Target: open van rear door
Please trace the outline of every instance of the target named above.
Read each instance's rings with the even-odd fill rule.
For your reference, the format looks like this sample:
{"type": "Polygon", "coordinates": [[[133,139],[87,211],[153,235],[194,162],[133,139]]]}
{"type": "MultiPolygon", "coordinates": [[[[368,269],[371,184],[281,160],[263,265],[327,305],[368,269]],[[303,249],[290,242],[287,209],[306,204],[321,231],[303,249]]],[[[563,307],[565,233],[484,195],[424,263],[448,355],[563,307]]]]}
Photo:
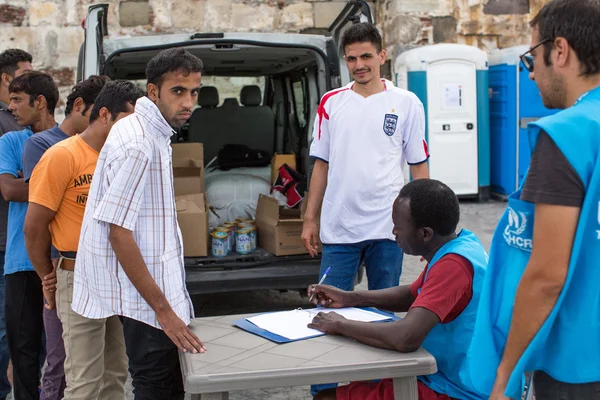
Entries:
{"type": "Polygon", "coordinates": [[[343,51],[340,47],[341,38],[345,30],[354,23],[373,23],[373,19],[370,8],[367,2],[363,0],[350,0],[330,26],[328,30],[331,32],[334,43],[337,50],[337,55],[339,66],[339,72],[341,79],[341,85],[346,85],[351,81],[351,77],[346,67],[343,57],[343,51]]]}
{"type": "Polygon", "coordinates": [[[107,20],[108,4],[97,4],[89,7],[88,11],[88,15],[86,19],[84,28],[85,32],[85,36],[83,48],[83,73],[79,76],[83,79],[87,79],[90,75],[98,75],[103,67],[104,60],[103,43],[104,37],[108,35],[107,26],[107,20]]]}

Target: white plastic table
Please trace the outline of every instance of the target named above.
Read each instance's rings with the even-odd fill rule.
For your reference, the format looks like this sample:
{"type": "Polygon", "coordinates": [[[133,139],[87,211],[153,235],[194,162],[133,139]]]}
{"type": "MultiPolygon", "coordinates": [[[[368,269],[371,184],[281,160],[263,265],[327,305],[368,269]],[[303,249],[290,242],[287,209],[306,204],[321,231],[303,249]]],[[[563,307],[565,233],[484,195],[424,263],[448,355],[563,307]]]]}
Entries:
{"type": "Polygon", "coordinates": [[[403,353],[366,346],[346,337],[329,335],[285,344],[278,344],[233,326],[231,322],[250,315],[231,315],[231,316],[198,318],[191,322],[192,329],[209,349],[203,355],[179,352],[185,389],[191,396],[192,400],[228,400],[230,391],[305,385],[393,378],[395,398],[405,400],[417,400],[417,389],[416,376],[432,374],[437,371],[435,358],[423,349],[410,353],[403,353]]]}

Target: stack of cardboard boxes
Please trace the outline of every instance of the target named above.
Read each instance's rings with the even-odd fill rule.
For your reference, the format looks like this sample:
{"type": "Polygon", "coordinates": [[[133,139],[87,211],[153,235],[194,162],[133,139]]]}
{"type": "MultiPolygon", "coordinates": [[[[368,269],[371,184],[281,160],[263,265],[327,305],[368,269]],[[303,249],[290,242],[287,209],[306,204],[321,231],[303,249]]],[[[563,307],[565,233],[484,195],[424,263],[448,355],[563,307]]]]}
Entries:
{"type": "MultiPolygon", "coordinates": [[[[203,144],[199,143],[172,143],[174,183],[178,223],[182,232],[185,257],[204,257],[210,254],[210,248],[208,218],[208,205],[205,194],[204,175],[203,144]]],[[[306,201],[303,200],[301,209],[287,209],[279,205],[277,199],[260,194],[258,201],[256,218],[258,246],[277,256],[307,254],[301,238],[302,227],[306,201]]],[[[271,178],[273,183],[277,175],[277,171],[282,164],[287,163],[292,169],[296,167],[295,156],[288,154],[276,154],[273,158],[271,166],[272,170],[271,178]]]]}
{"type": "Polygon", "coordinates": [[[182,234],[185,257],[204,257],[208,255],[208,221],[206,196],[204,189],[204,172],[203,145],[199,143],[180,143],[172,145],[172,151],[175,197],[178,221],[182,234]]]}

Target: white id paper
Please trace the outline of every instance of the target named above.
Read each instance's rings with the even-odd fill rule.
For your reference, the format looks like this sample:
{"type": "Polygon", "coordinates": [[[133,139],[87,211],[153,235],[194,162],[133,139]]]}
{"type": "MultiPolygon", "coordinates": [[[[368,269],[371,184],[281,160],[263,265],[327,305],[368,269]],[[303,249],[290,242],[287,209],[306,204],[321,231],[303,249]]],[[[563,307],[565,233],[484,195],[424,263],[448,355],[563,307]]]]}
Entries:
{"type": "Polygon", "coordinates": [[[326,308],[317,308],[305,310],[301,309],[263,314],[247,318],[247,320],[260,328],[268,331],[272,333],[286,338],[292,340],[303,339],[324,334],[317,330],[306,327],[319,312],[335,312],[350,320],[366,322],[373,322],[387,320],[391,317],[352,307],[336,309],[326,308]]]}

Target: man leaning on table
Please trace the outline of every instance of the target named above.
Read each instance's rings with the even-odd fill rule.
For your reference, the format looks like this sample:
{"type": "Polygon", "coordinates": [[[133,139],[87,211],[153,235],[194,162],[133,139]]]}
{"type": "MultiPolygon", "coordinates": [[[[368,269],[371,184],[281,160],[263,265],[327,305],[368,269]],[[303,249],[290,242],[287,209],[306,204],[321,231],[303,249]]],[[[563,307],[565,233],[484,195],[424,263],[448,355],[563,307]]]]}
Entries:
{"type": "MultiPolygon", "coordinates": [[[[336,308],[353,306],[360,307],[372,307],[399,312],[408,311],[405,317],[399,321],[380,323],[350,321],[335,312],[319,313],[308,326],[329,334],[343,335],[372,346],[404,352],[415,352],[421,345],[436,358],[438,372],[432,375],[418,377],[418,400],[479,399],[488,398],[474,389],[468,374],[471,362],[468,352],[474,327],[480,292],[487,267],[487,254],[476,236],[464,229],[457,234],[455,230],[459,221],[459,205],[456,196],[448,186],[436,180],[420,179],[405,185],[393,205],[393,231],[397,242],[407,254],[422,256],[428,263],[419,278],[412,284],[385,289],[353,292],[345,291],[326,285],[309,286],[309,295],[315,294],[314,303],[325,307],[336,308]]],[[[394,399],[394,390],[391,378],[376,382],[355,382],[348,385],[322,391],[315,396],[316,400],[338,399],[343,400],[381,400],[394,399]]]]}
{"type": "Polygon", "coordinates": [[[76,259],[72,307],[75,312],[87,318],[105,318],[115,315],[121,316],[128,360],[136,400],[184,399],[184,390],[178,351],[203,352],[207,349],[188,326],[195,312],[186,287],[182,240],[176,214],[174,191],[171,140],[175,128],[180,128],[189,119],[200,89],[202,61],[182,48],[170,48],[159,53],[146,64],[147,95],[136,101],[134,113],[118,121],[112,128],[100,153],[86,204],[76,259]]]}

